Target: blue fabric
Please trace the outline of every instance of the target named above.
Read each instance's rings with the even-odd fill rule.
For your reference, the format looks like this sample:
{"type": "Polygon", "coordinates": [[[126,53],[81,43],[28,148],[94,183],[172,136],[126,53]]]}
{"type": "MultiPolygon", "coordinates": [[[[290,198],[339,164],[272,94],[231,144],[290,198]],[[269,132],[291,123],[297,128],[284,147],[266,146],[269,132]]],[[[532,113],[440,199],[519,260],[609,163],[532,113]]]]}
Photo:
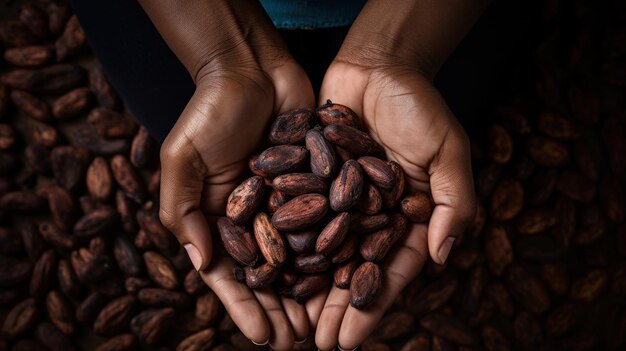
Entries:
{"type": "Polygon", "coordinates": [[[357,16],[367,0],[260,0],[261,3],[277,28],[288,29],[303,29],[326,28],[349,26],[357,16]]]}

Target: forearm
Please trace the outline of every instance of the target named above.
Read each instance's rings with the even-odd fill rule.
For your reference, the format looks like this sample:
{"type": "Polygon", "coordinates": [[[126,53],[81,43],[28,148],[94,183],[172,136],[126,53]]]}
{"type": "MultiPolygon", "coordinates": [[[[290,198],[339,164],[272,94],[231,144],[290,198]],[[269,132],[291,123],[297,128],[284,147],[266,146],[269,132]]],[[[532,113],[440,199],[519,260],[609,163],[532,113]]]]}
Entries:
{"type": "Polygon", "coordinates": [[[338,59],[366,67],[390,65],[400,65],[420,70],[428,76],[432,77],[476,21],[488,4],[490,0],[411,0],[403,1],[369,0],[352,26],[338,55],[338,59]]]}
{"type": "Polygon", "coordinates": [[[288,56],[287,51],[278,33],[265,13],[258,1],[240,0],[190,0],[186,1],[168,0],[139,0],[141,5],[157,29],[175,54],[187,69],[195,82],[201,76],[227,66],[249,67],[270,65],[288,56]]]}

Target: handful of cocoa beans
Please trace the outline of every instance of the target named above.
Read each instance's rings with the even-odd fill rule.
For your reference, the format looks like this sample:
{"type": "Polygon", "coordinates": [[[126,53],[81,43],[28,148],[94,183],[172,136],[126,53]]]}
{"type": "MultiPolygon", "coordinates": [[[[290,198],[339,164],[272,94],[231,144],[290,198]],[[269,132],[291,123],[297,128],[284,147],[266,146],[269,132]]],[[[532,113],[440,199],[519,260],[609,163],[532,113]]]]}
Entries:
{"type": "Polygon", "coordinates": [[[419,223],[428,221],[432,212],[432,202],[428,193],[406,193],[403,169],[397,162],[384,160],[384,150],[363,130],[361,119],[348,107],[329,101],[314,111],[307,108],[297,109],[277,116],[270,129],[268,141],[273,145],[249,159],[249,167],[253,175],[242,182],[231,194],[227,203],[226,216],[219,219],[217,224],[225,250],[242,266],[236,268],[234,274],[238,280],[254,290],[273,285],[279,293],[302,303],[315,294],[327,288],[332,280],[339,289],[350,289],[350,304],[362,310],[372,303],[381,292],[384,276],[380,263],[388,254],[393,246],[408,230],[409,221],[419,223]]]}

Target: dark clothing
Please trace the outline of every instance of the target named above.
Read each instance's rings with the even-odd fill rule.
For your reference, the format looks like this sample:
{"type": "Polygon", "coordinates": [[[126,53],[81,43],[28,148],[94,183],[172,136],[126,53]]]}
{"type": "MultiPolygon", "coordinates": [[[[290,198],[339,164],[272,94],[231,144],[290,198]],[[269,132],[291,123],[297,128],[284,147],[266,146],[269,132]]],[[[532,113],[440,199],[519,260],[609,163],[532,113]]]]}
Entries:
{"type": "MultiPolygon", "coordinates": [[[[130,111],[149,131],[155,138],[162,141],[174,124],[193,93],[195,88],[192,79],[184,67],[169,48],[138,3],[131,0],[71,0],[74,11],[84,29],[91,47],[101,63],[108,78],[130,111]]],[[[470,133],[481,128],[482,121],[480,108],[503,91],[498,78],[504,76],[509,77],[512,65],[513,50],[523,48],[520,42],[531,26],[526,22],[528,17],[520,14],[517,1],[502,1],[493,4],[445,64],[435,79],[435,83],[457,117],[470,133]]],[[[292,54],[306,71],[313,85],[314,91],[318,92],[325,71],[340,47],[348,27],[309,30],[280,30],[292,54]]]]}

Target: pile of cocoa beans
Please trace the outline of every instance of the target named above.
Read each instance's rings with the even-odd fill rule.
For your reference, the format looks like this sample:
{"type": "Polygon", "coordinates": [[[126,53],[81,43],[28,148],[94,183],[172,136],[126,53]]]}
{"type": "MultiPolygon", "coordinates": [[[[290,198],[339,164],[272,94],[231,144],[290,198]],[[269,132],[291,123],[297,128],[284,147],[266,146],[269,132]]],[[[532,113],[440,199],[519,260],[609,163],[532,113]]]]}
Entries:
{"type": "Polygon", "coordinates": [[[412,193],[403,198],[405,181],[402,167],[394,161],[385,162],[383,149],[367,134],[361,130],[361,119],[348,107],[330,101],[315,110],[301,108],[278,115],[270,128],[268,140],[273,146],[250,158],[249,167],[255,175],[243,181],[229,196],[226,209],[226,217],[219,218],[217,225],[226,251],[245,268],[235,269],[236,278],[254,289],[266,288],[276,280],[275,288],[283,295],[302,303],[315,294],[329,287],[331,278],[327,271],[334,269],[334,285],[342,289],[350,288],[350,304],[361,310],[373,302],[381,291],[384,275],[378,264],[408,229],[408,219],[419,224],[430,220],[433,205],[429,195],[421,192],[412,193]]]}
{"type": "MultiPolygon", "coordinates": [[[[483,132],[471,134],[474,177],[480,206],[476,217],[463,236],[457,239],[445,267],[429,261],[415,281],[405,289],[361,348],[366,351],[573,350],[623,350],[626,346],[626,207],[625,202],[626,156],[626,49],[624,45],[626,10],[623,1],[544,1],[538,11],[533,53],[507,76],[506,95],[494,106],[483,106],[492,113],[476,117],[476,123],[487,121],[483,132]]],[[[159,147],[126,111],[90,53],[80,26],[64,1],[40,0],[13,6],[14,17],[0,23],[1,56],[0,63],[0,351],[51,350],[267,350],[268,346],[255,346],[238,330],[216,297],[195,272],[185,252],[158,220],[159,147]]],[[[260,206],[270,224],[280,202],[272,187],[263,181],[266,193],[260,206]]],[[[274,285],[282,293],[297,295],[284,283],[286,267],[293,263],[287,256],[274,285]]],[[[316,350],[313,336],[295,350],[316,350]]],[[[256,255],[257,265],[270,260],[261,252],[256,255]]],[[[336,173],[344,161],[338,151],[336,173]]],[[[1,4],[1,16],[9,9],[1,4]]],[[[333,218],[323,216],[321,224],[333,218]]]]}

